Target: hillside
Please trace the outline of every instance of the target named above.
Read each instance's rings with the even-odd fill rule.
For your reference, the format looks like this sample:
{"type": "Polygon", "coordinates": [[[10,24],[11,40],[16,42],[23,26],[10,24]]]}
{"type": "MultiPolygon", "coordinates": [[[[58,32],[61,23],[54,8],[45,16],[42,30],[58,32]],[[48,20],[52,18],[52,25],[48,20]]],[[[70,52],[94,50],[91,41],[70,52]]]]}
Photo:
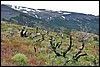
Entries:
{"type": "Polygon", "coordinates": [[[3,4],[2,4],[1,7],[1,20],[5,20],[16,24],[29,26],[30,27],[36,27],[36,26],[41,28],[44,29],[52,31],[58,31],[60,30],[61,32],[63,26],[63,30],[67,30],[66,29],[73,31],[71,30],[80,30],[79,26],[77,25],[82,24],[83,28],[86,24],[89,28],[90,27],[91,30],[88,30],[89,33],[92,33],[99,34],[99,16],[96,16],[88,14],[79,13],[75,12],[63,11],[56,11],[44,9],[37,9],[20,6],[9,5],[3,4]]]}
{"type": "MultiPolygon", "coordinates": [[[[38,32],[43,34],[46,34],[46,35],[44,35],[44,40],[42,41],[35,42],[43,36],[41,35],[34,38],[30,38],[36,35],[36,28],[28,27],[26,28],[28,32],[32,32],[31,36],[27,37],[20,37],[20,31],[23,26],[19,25],[9,22],[1,21],[1,66],[18,66],[22,65],[22,66],[26,65],[25,66],[99,66],[99,36],[94,34],[89,34],[87,35],[92,37],[88,39],[85,42],[84,48],[81,53],[87,53],[87,56],[83,56],[78,59],[78,61],[73,61],[72,57],[81,47],[81,45],[82,43],[78,41],[78,37],[80,36],[76,34],[79,32],[70,32],[73,38],[72,41],[72,46],[68,53],[67,53],[65,57],[61,56],[57,56],[53,50],[51,46],[49,40],[51,35],[52,36],[54,37],[54,43],[58,43],[58,42],[62,41],[62,44],[60,47],[61,48],[56,48],[57,52],[61,52],[61,53],[67,49],[68,49],[68,48],[70,41],[70,35],[68,34],[63,33],[64,37],[63,36],[63,40],[62,40],[61,35],[62,33],[58,33],[58,35],[57,36],[57,32],[55,32],[49,31],[49,32],[48,36],[46,33],[46,30],[41,30],[43,29],[39,28],[38,32]],[[27,57],[28,60],[26,61],[25,59],[26,64],[25,63],[21,64],[20,63],[22,62],[18,61],[17,61],[19,58],[14,58],[17,59],[16,61],[12,58],[17,54],[20,54],[18,53],[23,54],[27,57]],[[65,63],[67,60],[71,60],[71,61],[65,64],[65,63]],[[36,51],[35,49],[36,47],[36,51]]],[[[21,58],[20,59],[24,58],[23,57],[21,58]]]]}

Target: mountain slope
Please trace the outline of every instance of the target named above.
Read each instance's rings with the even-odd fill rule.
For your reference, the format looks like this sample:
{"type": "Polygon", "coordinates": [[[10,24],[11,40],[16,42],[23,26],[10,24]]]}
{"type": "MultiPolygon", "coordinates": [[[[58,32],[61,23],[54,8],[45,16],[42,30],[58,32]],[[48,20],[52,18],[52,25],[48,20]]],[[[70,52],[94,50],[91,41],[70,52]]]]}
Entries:
{"type": "Polygon", "coordinates": [[[71,30],[80,30],[79,26],[78,25],[78,24],[82,24],[83,28],[87,23],[88,25],[88,26],[92,29],[87,32],[89,32],[99,34],[99,16],[95,16],[93,15],[80,13],[65,11],[56,11],[44,9],[37,9],[29,8],[21,6],[7,5],[3,5],[5,4],[1,5],[1,20],[6,20],[17,24],[24,25],[32,27],[36,27],[37,26],[44,29],[55,31],[62,30],[61,28],[63,27],[64,30],[68,29],[71,30]]]}
{"type": "MultiPolygon", "coordinates": [[[[17,64],[18,61],[13,61],[12,57],[17,54],[20,53],[25,55],[26,57],[27,55],[28,60],[27,62],[28,66],[42,66],[40,65],[44,66],[92,66],[90,65],[95,66],[99,66],[99,40],[93,39],[92,40],[90,39],[85,42],[85,45],[83,50],[82,53],[86,53],[89,55],[87,56],[86,56],[79,58],[79,61],[74,63],[75,62],[70,62],[65,65],[64,65],[65,61],[70,59],[70,61],[72,57],[81,47],[81,42],[78,42],[77,38],[74,38],[73,41],[73,45],[71,49],[68,54],[67,54],[65,58],[61,56],[56,56],[56,55],[51,48],[49,40],[52,35],[55,39],[54,43],[56,43],[60,42],[62,38],[61,37],[61,33],[58,33],[60,35],[56,36],[57,32],[49,32],[49,34],[44,36],[44,40],[41,42],[37,42],[35,41],[41,38],[41,35],[37,37],[32,39],[27,37],[20,37],[20,29],[23,27],[20,25],[18,25],[8,22],[1,21],[1,66],[21,66],[17,64]],[[14,34],[11,36],[9,32],[13,32],[14,34]],[[95,64],[94,60],[96,60],[96,63],[98,64],[95,64]],[[34,46],[36,48],[36,52],[34,48],[34,46]]],[[[69,36],[68,34],[64,34],[64,39],[61,46],[59,47],[61,48],[57,48],[57,52],[62,52],[68,48],[69,44],[69,36]]],[[[36,28],[26,27],[28,28],[26,28],[28,32],[32,32],[32,36],[36,35],[35,30],[36,32],[36,28]]],[[[44,34],[45,32],[43,30],[39,29],[39,33],[40,33],[44,34]]],[[[99,39],[99,36],[92,34],[92,37],[91,38],[95,37],[99,39]]],[[[72,35],[76,35],[72,37],[79,37],[75,34],[72,35]]]]}

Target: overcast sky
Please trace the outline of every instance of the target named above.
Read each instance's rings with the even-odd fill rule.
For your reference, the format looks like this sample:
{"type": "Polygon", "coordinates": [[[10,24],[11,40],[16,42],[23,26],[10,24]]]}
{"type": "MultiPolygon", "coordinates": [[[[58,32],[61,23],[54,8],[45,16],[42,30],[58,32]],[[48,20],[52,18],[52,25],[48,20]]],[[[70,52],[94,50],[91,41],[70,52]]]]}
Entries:
{"type": "Polygon", "coordinates": [[[65,11],[69,11],[83,13],[88,14],[99,15],[99,1],[1,1],[1,4],[7,4],[21,6],[32,8],[37,9],[45,9],[54,10],[57,11],[55,10],[59,11],[61,10],[65,11]]]}

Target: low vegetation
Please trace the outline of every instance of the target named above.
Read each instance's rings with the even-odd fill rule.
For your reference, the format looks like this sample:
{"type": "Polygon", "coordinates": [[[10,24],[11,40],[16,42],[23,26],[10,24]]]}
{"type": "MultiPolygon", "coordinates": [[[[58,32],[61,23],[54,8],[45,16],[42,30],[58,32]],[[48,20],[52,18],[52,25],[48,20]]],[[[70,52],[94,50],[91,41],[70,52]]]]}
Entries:
{"type": "Polygon", "coordinates": [[[71,32],[68,31],[68,35],[67,33],[63,33],[63,37],[62,38],[62,33],[55,32],[49,31],[48,35],[45,31],[45,30],[38,29],[38,32],[42,34],[44,34],[44,36],[40,35],[35,37],[36,33],[36,28],[26,27],[27,31],[33,33],[28,37],[22,37],[20,36],[20,32],[22,28],[22,26],[14,24],[7,22],[1,21],[1,66],[99,66],[99,36],[94,34],[90,34],[87,36],[91,35],[93,36],[85,41],[84,42],[84,50],[82,47],[82,42],[78,41],[79,35],[78,37],[78,32],[75,33],[71,32]],[[79,55],[84,54],[82,55],[88,54],[85,56],[77,56],[76,58],[80,57],[79,58],[77,62],[75,59],[74,61],[73,56],[77,54],[79,55]],[[52,40],[52,42],[53,44],[50,43],[50,39],[51,35],[53,37],[52,40]],[[70,43],[70,33],[72,36],[72,40],[70,43]],[[81,50],[82,48],[82,51],[78,54],[77,52],[81,50]],[[63,54],[64,52],[66,53],[64,57],[63,54]],[[58,53],[62,56],[60,56],[55,53],[58,53]],[[69,44],[70,46],[72,48],[69,48],[69,44]],[[66,50],[68,51],[66,52],[65,52],[66,50]],[[56,44],[59,43],[58,45],[56,44]],[[71,42],[71,46],[70,44],[71,42]]]}

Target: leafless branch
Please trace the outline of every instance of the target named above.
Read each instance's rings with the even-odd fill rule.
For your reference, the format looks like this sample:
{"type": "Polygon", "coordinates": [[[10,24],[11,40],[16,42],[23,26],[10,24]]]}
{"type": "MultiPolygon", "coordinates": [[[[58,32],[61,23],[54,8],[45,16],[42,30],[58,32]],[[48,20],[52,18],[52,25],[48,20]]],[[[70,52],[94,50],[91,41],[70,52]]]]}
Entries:
{"type": "Polygon", "coordinates": [[[71,49],[72,43],[72,35],[70,35],[70,44],[68,48],[64,53],[63,51],[63,57],[65,57],[65,56],[70,49],[71,49]]]}

